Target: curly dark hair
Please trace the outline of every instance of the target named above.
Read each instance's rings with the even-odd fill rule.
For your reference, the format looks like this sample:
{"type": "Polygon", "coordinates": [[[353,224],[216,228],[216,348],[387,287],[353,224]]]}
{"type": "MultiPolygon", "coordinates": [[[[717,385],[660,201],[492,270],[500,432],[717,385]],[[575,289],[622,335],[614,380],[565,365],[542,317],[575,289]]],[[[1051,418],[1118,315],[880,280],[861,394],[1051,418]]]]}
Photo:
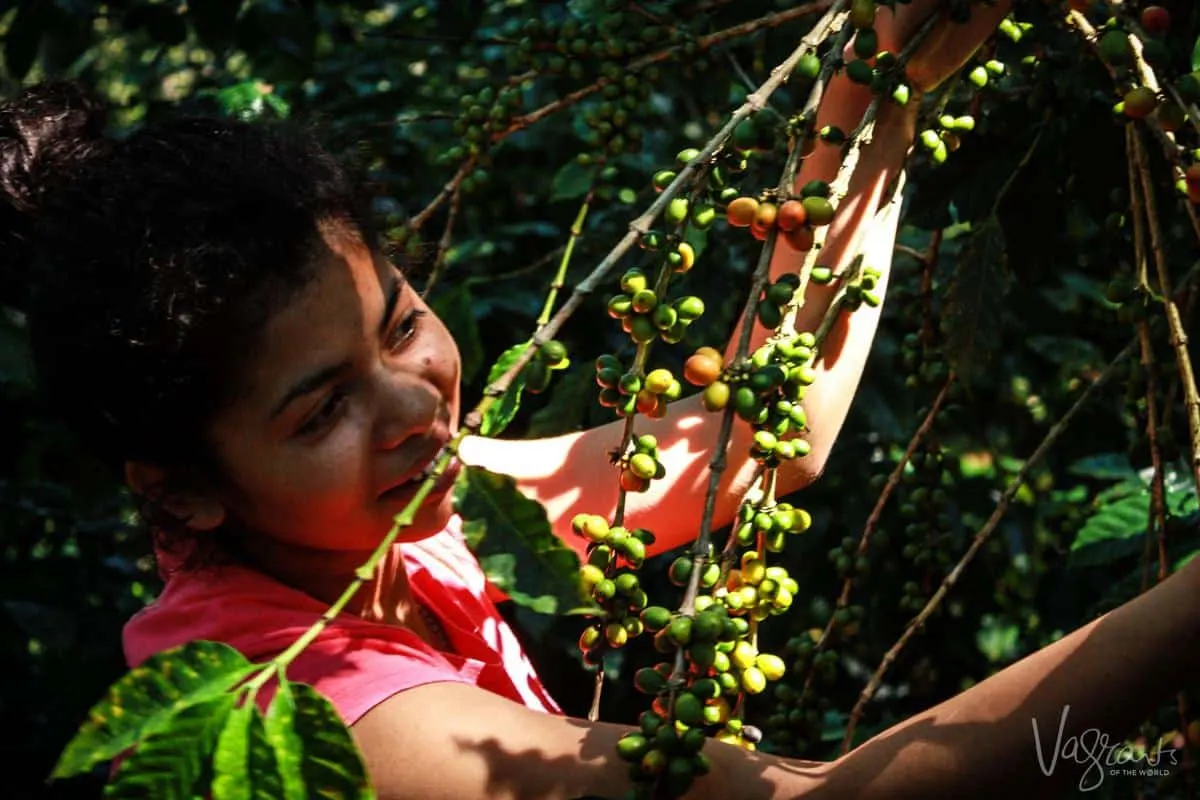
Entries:
{"type": "MultiPolygon", "coordinates": [[[[76,82],[51,82],[29,87],[0,108],[0,299],[27,312],[40,390],[48,404],[107,462],[147,461],[189,481],[201,481],[217,467],[205,435],[211,418],[229,399],[270,315],[311,278],[317,260],[328,251],[320,231],[330,224],[380,253],[380,238],[371,218],[369,199],[309,131],[294,125],[192,117],[145,126],[123,139],[105,135],[105,107],[76,82]]],[[[143,517],[161,546],[186,536],[186,526],[152,504],[143,506],[143,517]]]]}

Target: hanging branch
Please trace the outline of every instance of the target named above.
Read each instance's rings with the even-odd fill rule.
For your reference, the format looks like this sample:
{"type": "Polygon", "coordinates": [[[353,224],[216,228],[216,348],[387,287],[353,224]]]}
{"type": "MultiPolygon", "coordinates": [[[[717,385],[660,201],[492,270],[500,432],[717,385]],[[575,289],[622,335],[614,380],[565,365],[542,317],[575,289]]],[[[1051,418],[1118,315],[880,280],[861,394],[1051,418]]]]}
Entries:
{"type": "Polygon", "coordinates": [[[460,166],[454,175],[442,188],[432,201],[416,215],[408,220],[406,225],[410,231],[418,231],[424,224],[452,194],[456,193],[461,184],[474,168],[477,162],[477,156],[469,156],[460,166]]]}
{"type": "MultiPolygon", "coordinates": [[[[922,442],[929,433],[956,377],[951,370],[935,399],[929,411],[909,442],[902,456],[890,474],[866,522],[858,544],[856,556],[863,556],[868,552],[870,540],[877,526],[887,502],[899,484],[905,468],[922,442]]],[[[854,582],[852,573],[844,581],[835,609],[814,647],[813,658],[822,652],[837,625],[837,612],[848,606],[854,582]]],[[[806,697],[810,691],[815,671],[808,669],[801,697],[806,697]]]]}
{"type": "MultiPolygon", "coordinates": [[[[1154,355],[1148,326],[1142,318],[1137,324],[1137,331],[1141,361],[1146,379],[1147,427],[1153,473],[1151,488],[1151,505],[1148,519],[1146,553],[1149,554],[1152,541],[1158,539],[1159,582],[1166,578],[1165,521],[1163,474],[1160,451],[1157,439],[1157,392],[1154,355]]],[[[1137,168],[1139,141],[1132,126],[1126,126],[1127,167],[1130,192],[1135,260],[1139,284],[1143,290],[1148,292],[1145,222],[1146,209],[1137,168]]],[[[1144,562],[1143,591],[1147,588],[1149,558],[1144,562]]]]}
{"type": "MultiPolygon", "coordinates": [[[[783,11],[770,13],[758,18],[694,39],[695,46],[700,50],[706,50],[730,40],[751,34],[762,29],[772,28],[829,8],[834,0],[817,0],[783,11]]],[[[592,83],[527,114],[512,119],[507,127],[491,134],[491,143],[495,145],[512,135],[559,111],[572,106],[601,90],[613,81],[602,77],[592,83]]],[[[470,156],[451,179],[424,209],[408,221],[407,226],[412,230],[418,230],[448,199],[451,193],[473,169],[478,156],[470,156]]],[[[632,61],[626,68],[626,72],[638,72],[654,64],[670,60],[683,46],[675,45],[632,61]]],[[[528,71],[509,79],[510,86],[538,77],[537,71],[528,71]]]]}
{"type": "MultiPolygon", "coordinates": [[[[1149,556],[1152,545],[1157,544],[1157,583],[1165,580],[1170,570],[1166,547],[1166,513],[1164,471],[1158,437],[1157,398],[1157,372],[1149,326],[1144,318],[1137,321],[1137,327],[1141,361],[1146,380],[1147,434],[1149,443],[1152,467],[1151,497],[1143,569],[1142,592],[1146,591],[1149,585],[1149,556]]],[[[1126,133],[1127,164],[1133,221],[1135,254],[1140,286],[1148,292],[1146,241],[1144,226],[1148,210],[1144,196],[1145,184],[1139,185],[1139,172],[1144,165],[1141,140],[1133,126],[1127,126],[1126,133]]],[[[1186,731],[1189,719],[1186,694],[1181,690],[1176,697],[1176,706],[1180,721],[1180,729],[1186,731]]],[[[1193,760],[1192,747],[1185,739],[1183,754],[1188,783],[1192,784],[1191,771],[1193,760]]],[[[1165,412],[1169,414],[1169,405],[1164,405],[1165,412]]]]}
{"type": "MultiPolygon", "coordinates": [[[[693,614],[703,562],[708,556],[712,524],[721,477],[726,466],[726,453],[732,433],[734,409],[731,404],[724,411],[709,467],[709,479],[699,533],[692,551],[695,563],[680,607],[680,614],[693,614]]],[[[735,353],[734,364],[746,358],[755,324],[756,302],[767,282],[778,229],[772,229],[765,239],[752,278],[735,353]]],[[[839,0],[817,24],[785,62],[773,69],[771,80],[790,74],[802,56],[815,50],[831,31],[842,26],[845,20],[844,0],[839,0]]],[[[815,119],[815,110],[834,71],[832,59],[826,59],[811,91],[803,113],[806,119],[815,119]]],[[[779,185],[780,192],[790,191],[803,149],[801,141],[797,141],[787,159],[779,185]]],[[[840,31],[830,53],[837,53],[845,44],[850,28],[846,27],[840,31]]],[[[675,675],[683,674],[683,655],[681,650],[676,656],[675,675]]]]}
{"type": "Polygon", "coordinates": [[[1142,199],[1145,205],[1146,219],[1149,226],[1151,247],[1154,257],[1164,313],[1170,332],[1170,344],[1174,350],[1188,418],[1192,470],[1198,498],[1200,495],[1200,398],[1188,348],[1188,339],[1178,307],[1173,296],[1162,235],[1157,213],[1157,205],[1144,147],[1140,135],[1134,133],[1132,137],[1136,164],[1143,190],[1142,199]]]}
{"type": "Polygon", "coordinates": [[[967,567],[995,529],[1033,468],[1067,429],[1073,418],[1112,377],[1120,366],[1135,352],[1137,339],[1127,345],[1075,402],[1059,421],[1055,423],[1015,476],[1001,497],[993,513],[972,540],[970,547],[946,577],[922,610],[908,624],[896,643],[887,652],[866,686],[862,691],[850,715],[842,742],[842,753],[848,752],[856,725],[868,703],[880,685],[887,670],[913,635],[922,629],[925,623],[959,579],[967,567]]]}
{"type": "Polygon", "coordinates": [[[453,230],[461,207],[462,194],[460,189],[456,187],[451,196],[448,216],[442,235],[439,241],[437,253],[428,279],[421,293],[422,299],[428,297],[432,289],[437,282],[444,268],[448,251],[452,241],[453,230]]]}

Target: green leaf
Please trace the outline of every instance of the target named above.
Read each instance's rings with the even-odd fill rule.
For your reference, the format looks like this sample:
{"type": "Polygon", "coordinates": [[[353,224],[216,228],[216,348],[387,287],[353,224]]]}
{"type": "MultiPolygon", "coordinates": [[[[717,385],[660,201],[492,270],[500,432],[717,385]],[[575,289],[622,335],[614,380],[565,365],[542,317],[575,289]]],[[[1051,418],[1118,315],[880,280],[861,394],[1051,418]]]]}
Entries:
{"type": "Polygon", "coordinates": [[[1191,59],[1191,67],[1193,72],[1200,70],[1200,38],[1199,36],[1194,44],[1191,59]]]}
{"type": "Polygon", "coordinates": [[[1003,300],[1011,284],[1011,276],[1007,262],[1005,236],[998,219],[993,214],[972,234],[957,262],[955,273],[947,293],[944,320],[948,361],[958,374],[967,379],[978,376],[989,360],[999,339],[995,333],[1001,329],[1004,305],[1003,300]]]}
{"type": "MultiPolygon", "coordinates": [[[[504,392],[488,409],[484,414],[479,433],[484,436],[497,436],[510,424],[520,407],[520,400],[525,384],[524,372],[521,372],[504,392]]],[[[499,379],[522,355],[531,343],[525,342],[509,348],[502,354],[489,371],[487,381],[489,385],[499,379]]]]}
{"type": "Polygon", "coordinates": [[[290,107],[284,100],[273,94],[273,89],[259,80],[249,80],[227,87],[216,92],[216,100],[225,114],[243,120],[249,121],[274,115],[285,117],[290,113],[290,107]]]}
{"type": "Polygon", "coordinates": [[[1089,518],[1077,535],[1070,549],[1070,566],[1092,566],[1109,562],[1137,552],[1142,548],[1141,540],[1146,530],[1150,504],[1150,494],[1144,491],[1102,506],[1089,518]]]}
{"type": "Polygon", "coordinates": [[[290,684],[281,675],[278,689],[268,708],[265,720],[265,732],[267,740],[274,751],[282,783],[282,796],[287,800],[305,800],[307,794],[302,769],[304,751],[302,741],[295,727],[296,706],[290,684]]]}
{"type": "Polygon", "coordinates": [[[272,800],[281,796],[283,789],[274,751],[266,737],[263,720],[256,703],[248,701],[229,715],[219,737],[213,762],[214,776],[212,787],[212,800],[272,800]]]}
{"type": "Polygon", "coordinates": [[[189,706],[209,701],[229,691],[257,668],[230,646],[219,642],[196,641],[156,654],[126,674],[110,687],[104,698],[90,710],[88,718],[62,753],[51,775],[53,779],[68,777],[87,771],[97,764],[112,759],[142,739],[165,729],[175,715],[189,706]]]}
{"type": "Polygon", "coordinates": [[[464,522],[464,533],[471,548],[500,588],[516,602],[543,613],[562,613],[580,606],[582,598],[579,582],[580,561],[577,555],[552,533],[544,507],[520,493],[513,478],[473,467],[462,470],[455,487],[454,505],[464,522]]]}
{"type": "Polygon", "coordinates": [[[1135,478],[1137,474],[1129,460],[1128,456],[1123,453],[1101,453],[1081,459],[1068,466],[1068,472],[1075,475],[1103,480],[1115,480],[1135,478]]]}
{"type": "Polygon", "coordinates": [[[470,383],[483,365],[484,351],[475,316],[475,305],[468,281],[457,281],[443,291],[435,291],[431,300],[431,305],[438,318],[445,324],[458,346],[462,361],[462,373],[461,380],[465,383],[470,383]]]}
{"type": "Polygon", "coordinates": [[[104,797],[137,800],[149,798],[190,800],[198,794],[202,794],[210,760],[220,732],[230,714],[236,698],[230,693],[185,708],[171,718],[166,728],[143,739],[132,753],[122,761],[113,779],[104,788],[104,797]]]}
{"type": "Polygon", "coordinates": [[[516,588],[516,556],[510,553],[497,553],[480,559],[480,563],[489,582],[503,590],[514,603],[540,614],[553,614],[557,611],[558,603],[556,598],[551,595],[532,596],[516,588]]]}
{"type": "MultiPolygon", "coordinates": [[[[308,684],[291,682],[287,684],[290,689],[293,708],[294,728],[304,749],[300,757],[300,768],[307,797],[340,798],[347,800],[373,800],[375,794],[369,783],[365,765],[350,733],[331,702],[308,684]]],[[[281,765],[289,763],[293,757],[289,756],[288,761],[281,760],[281,765]]]]}
{"type": "Polygon", "coordinates": [[[576,160],[572,159],[556,173],[552,182],[550,202],[585,196],[592,184],[595,171],[593,167],[580,165],[576,160]]]}

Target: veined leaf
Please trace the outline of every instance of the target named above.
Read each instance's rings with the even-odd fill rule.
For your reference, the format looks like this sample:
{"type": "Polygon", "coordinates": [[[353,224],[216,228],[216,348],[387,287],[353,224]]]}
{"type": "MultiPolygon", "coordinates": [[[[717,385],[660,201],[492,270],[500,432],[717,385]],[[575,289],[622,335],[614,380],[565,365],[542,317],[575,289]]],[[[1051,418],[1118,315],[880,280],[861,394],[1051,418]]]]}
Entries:
{"type": "Polygon", "coordinates": [[[1139,551],[1142,546],[1141,540],[1145,533],[1150,505],[1150,496],[1148,492],[1140,492],[1101,506],[1086,522],[1071,545],[1070,562],[1072,566],[1086,566],[1109,562],[1139,551]]]}
{"type": "Polygon", "coordinates": [[[283,795],[282,783],[274,751],[267,740],[262,717],[255,703],[248,702],[230,713],[220,734],[213,762],[212,800],[275,800],[283,795]]]}
{"type": "MultiPolygon", "coordinates": [[[[510,424],[520,407],[520,401],[525,383],[524,372],[518,374],[508,388],[489,408],[485,413],[480,427],[480,434],[484,436],[497,436],[510,424]]],[[[528,341],[509,348],[502,354],[489,371],[488,384],[498,380],[522,355],[529,346],[528,341]]]]}
{"type": "Polygon", "coordinates": [[[591,185],[596,171],[593,167],[580,165],[576,160],[572,159],[557,172],[552,181],[550,201],[566,200],[584,196],[591,185]]]}
{"type": "Polygon", "coordinates": [[[1086,457],[1075,462],[1068,467],[1068,472],[1075,475],[1105,480],[1127,479],[1136,477],[1136,473],[1127,455],[1120,453],[1101,453],[1086,457]]]}
{"type": "Polygon", "coordinates": [[[161,800],[189,800],[203,792],[203,784],[217,739],[234,705],[235,695],[228,693],[201,703],[190,705],[171,718],[166,728],[143,739],[132,753],[122,761],[112,781],[105,786],[104,797],[135,800],[151,797],[161,800]]]}
{"type": "Polygon", "coordinates": [[[282,797],[286,800],[305,800],[307,795],[302,772],[303,743],[295,727],[295,703],[290,683],[280,676],[278,689],[268,708],[265,720],[265,732],[268,742],[274,750],[282,784],[282,797]]]}
{"type": "Polygon", "coordinates": [[[562,543],[552,532],[544,507],[520,493],[513,478],[468,466],[460,475],[455,488],[454,503],[464,522],[464,533],[471,548],[499,587],[516,602],[543,613],[562,613],[581,604],[578,572],[580,565],[578,555],[562,543]]]}
{"type": "Polygon", "coordinates": [[[958,259],[953,279],[947,293],[944,318],[947,358],[957,373],[965,378],[977,375],[988,362],[998,341],[996,334],[1002,323],[1004,305],[1002,301],[1009,289],[1012,280],[1007,261],[1005,234],[998,220],[993,214],[971,236],[958,259]]]}
{"type": "MultiPolygon", "coordinates": [[[[295,759],[299,757],[299,776],[303,783],[304,797],[339,798],[346,800],[374,800],[375,794],[369,783],[365,766],[350,733],[331,702],[306,683],[286,683],[290,693],[291,713],[293,728],[303,749],[298,756],[291,754],[279,760],[281,769],[291,769],[295,759]]],[[[289,712],[281,708],[277,713],[273,724],[268,711],[268,724],[277,730],[289,712]]],[[[295,773],[284,778],[286,783],[295,783],[295,773]]]]}
{"type": "Polygon", "coordinates": [[[76,775],[127,750],[138,741],[168,727],[173,717],[189,706],[214,699],[233,688],[257,668],[232,647],[219,642],[197,641],[156,654],[126,674],[110,687],[104,698],[91,709],[87,720],[64,750],[51,775],[55,779],[76,775]]]}

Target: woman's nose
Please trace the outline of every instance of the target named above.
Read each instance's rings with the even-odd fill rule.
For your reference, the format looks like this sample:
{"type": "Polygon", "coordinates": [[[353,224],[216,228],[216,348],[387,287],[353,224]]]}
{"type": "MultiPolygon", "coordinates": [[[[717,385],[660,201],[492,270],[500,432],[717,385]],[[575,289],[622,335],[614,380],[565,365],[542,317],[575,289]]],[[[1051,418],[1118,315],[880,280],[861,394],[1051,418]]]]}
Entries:
{"type": "Polygon", "coordinates": [[[435,387],[422,377],[409,371],[381,369],[376,376],[374,441],[377,448],[383,450],[394,448],[411,436],[424,434],[438,421],[441,398],[435,387]]]}

